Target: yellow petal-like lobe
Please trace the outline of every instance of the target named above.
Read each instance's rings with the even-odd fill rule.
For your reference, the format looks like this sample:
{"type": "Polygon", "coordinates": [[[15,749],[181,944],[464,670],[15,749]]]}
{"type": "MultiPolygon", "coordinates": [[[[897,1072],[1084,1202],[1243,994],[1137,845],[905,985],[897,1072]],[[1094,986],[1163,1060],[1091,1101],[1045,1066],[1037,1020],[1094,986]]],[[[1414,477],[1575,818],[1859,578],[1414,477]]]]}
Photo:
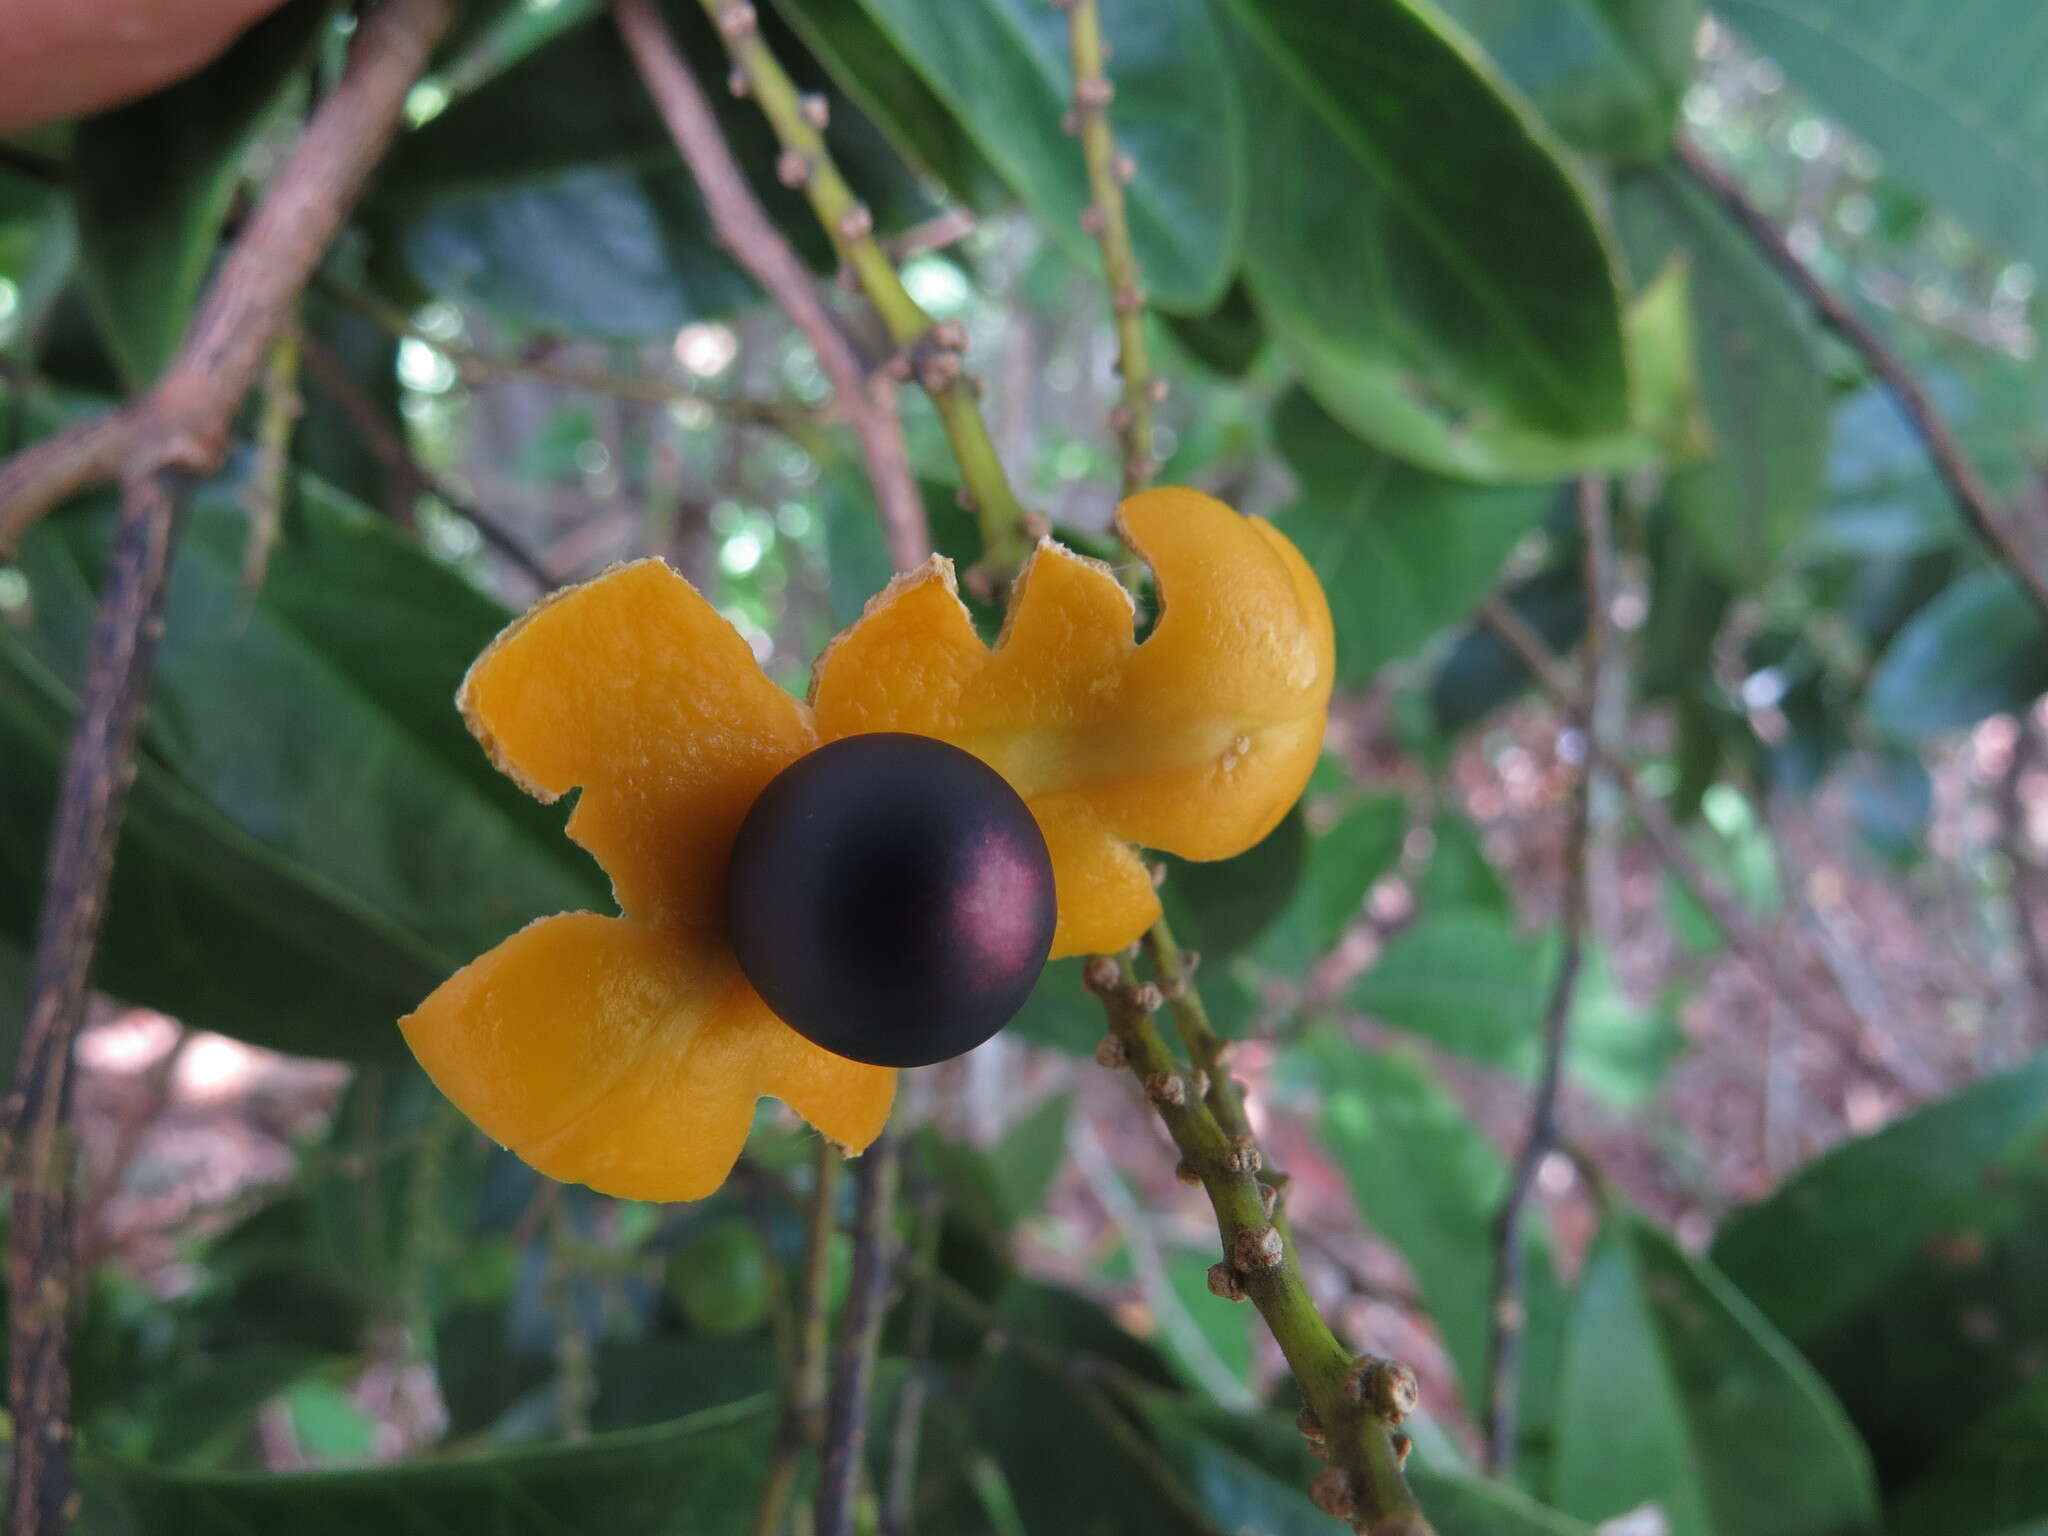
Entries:
{"type": "Polygon", "coordinates": [[[633,1200],[690,1200],[708,1195],[724,1181],[745,1142],[757,1099],[765,1093],[785,1098],[828,1137],[857,1152],[880,1132],[893,1096],[895,1072],[844,1060],[814,1047],[775,1018],[741,976],[726,944],[667,926],[577,912],[537,921],[456,974],[400,1024],[409,1046],[444,1094],[483,1130],[548,1176],[633,1200]]]}
{"type": "Polygon", "coordinates": [[[1260,840],[1300,796],[1320,749],[1334,669],[1333,631],[1321,587],[1293,545],[1262,519],[1248,519],[1195,490],[1161,489],[1133,496],[1120,511],[1125,537],[1153,567],[1164,609],[1144,644],[1135,642],[1131,601],[1106,567],[1052,544],[1042,545],[1019,580],[1003,636],[992,650],[980,644],[944,561],[897,580],[819,660],[811,697],[815,725],[825,740],[868,731],[911,731],[954,742],[1001,771],[1032,807],[1053,851],[1061,914],[1055,953],[1113,949],[1134,940],[1157,914],[1157,900],[1127,844],[1136,843],[1199,859],[1227,858],[1260,840]]]}
{"type": "Polygon", "coordinates": [[[457,699],[466,721],[499,768],[545,800],[582,788],[568,831],[604,865],[624,911],[653,924],[722,928],[723,875],[734,835],[757,794],[776,773],[816,743],[805,709],[763,674],[745,640],[682,577],[656,559],[619,566],[543,602],[501,634],[472,667],[457,699]]]}

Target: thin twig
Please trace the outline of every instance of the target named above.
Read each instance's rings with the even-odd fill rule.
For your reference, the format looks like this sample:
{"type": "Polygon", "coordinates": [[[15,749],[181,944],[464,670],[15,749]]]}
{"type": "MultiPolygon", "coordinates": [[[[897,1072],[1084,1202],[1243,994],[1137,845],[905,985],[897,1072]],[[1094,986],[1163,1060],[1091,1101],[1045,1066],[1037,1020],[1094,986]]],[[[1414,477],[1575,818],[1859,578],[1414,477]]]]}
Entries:
{"type": "Polygon", "coordinates": [[[118,474],[134,438],[134,419],[126,410],[106,413],[30,444],[0,464],[0,556],[11,555],[30,526],[49,510],[82,490],[109,482],[118,474]]]}
{"type": "Polygon", "coordinates": [[[8,1497],[8,1536],[40,1536],[61,1531],[75,1515],[68,1356],[75,1294],[71,1135],[68,1126],[71,1051],[82,1017],[157,640],[180,507],[194,477],[216,469],[232,419],[305,282],[348,214],[400,119],[404,99],[453,13],[449,0],[387,0],[364,15],[344,78],[322,102],[217,272],[169,369],[147,395],[109,417],[39,445],[44,471],[24,476],[20,455],[0,472],[0,542],[19,534],[47,505],[26,504],[17,493],[24,484],[61,496],[120,469],[124,491],[87,657],[86,684],[56,810],[20,1054],[4,1115],[10,1168],[9,1315],[13,1472],[8,1497]],[[46,470],[66,457],[91,463],[90,473],[53,480],[46,470]]]}
{"type": "MultiPolygon", "coordinates": [[[[1744,964],[1792,1013],[1813,1029],[1833,1037],[1862,1070],[1890,1085],[1909,1089],[1895,1065],[1874,1049],[1852,1018],[1845,1030],[1817,1016],[1802,985],[1776,947],[1732,896],[1712,877],[1692,851],[1661,802],[1646,792],[1629,762],[1600,734],[1587,737],[1586,750],[1621,792],[1664,865],[1701,906],[1744,964]]],[[[1533,627],[1499,596],[1490,596],[1477,607],[1477,616],[1513,650],[1546,695],[1561,708],[1574,713],[1576,693],[1565,665],[1533,627]]]]}
{"type": "Polygon", "coordinates": [[[827,309],[809,270],[777,229],[747,184],[710,104],[652,0],[614,0],[613,17],[643,84],[698,186],[719,241],[805,337],[833,389],[838,408],[852,426],[861,445],[892,559],[900,571],[912,570],[928,556],[931,540],[889,381],[878,377],[872,390],[854,349],[827,309]]]}
{"type": "Polygon", "coordinates": [[[298,384],[301,359],[300,339],[296,327],[288,327],[273,341],[261,383],[255,460],[244,489],[243,502],[251,520],[245,542],[241,587],[245,599],[253,598],[262,587],[272,553],[282,529],[284,506],[289,493],[291,436],[304,407],[298,384]]]}
{"type": "Polygon", "coordinates": [[[809,1205],[803,1275],[800,1284],[794,1360],[770,1464],[750,1529],[753,1536],[778,1536],[804,1451],[822,1439],[827,1363],[831,1347],[827,1311],[832,1241],[835,1235],[841,1155],[829,1142],[819,1139],[813,1163],[814,1176],[809,1205]]]}
{"type": "Polygon", "coordinates": [[[2038,914],[2048,910],[2048,874],[2033,853],[2025,788],[2030,771],[2042,764],[2045,756],[2038,727],[2030,710],[2021,710],[2015,717],[2016,732],[2007,766],[1995,788],[2000,822],[2000,845],[2009,867],[2007,901],[2030,1000],[2022,1015],[2031,1022],[2018,1043],[2022,1051],[2041,1044],[2048,1031],[2048,946],[2037,923],[2038,914]]]}
{"type": "Polygon", "coordinates": [[[1794,250],[1781,229],[1747,197],[1737,182],[1691,141],[1681,135],[1675,149],[1679,161],[1695,181],[1731,215],[1822,321],[1848,343],[1887,387],[1924,445],[1968,524],[1990,552],[2017,579],[2043,619],[2048,624],[2048,582],[1993,490],[1965,453],[1951,428],[1911,370],[1877,331],[1823,283],[1794,250]]]}
{"type": "Polygon", "coordinates": [[[896,1133],[885,1130],[861,1157],[856,1170],[856,1202],[851,1269],[826,1412],[815,1505],[815,1536],[849,1536],[852,1528],[856,1490],[863,1461],[872,1379],[891,1276],[894,1241],[893,1209],[897,1170],[896,1133]]]}
{"type": "Polygon", "coordinates": [[[797,435],[829,419],[825,413],[796,401],[710,394],[684,383],[645,374],[619,373],[565,361],[538,351],[509,356],[486,352],[458,340],[437,336],[418,325],[405,310],[374,294],[318,274],[312,287],[350,308],[393,337],[420,342],[446,359],[466,383],[473,385],[504,381],[540,382],[639,404],[700,407],[731,423],[760,426],[797,435]]]}
{"type": "Polygon", "coordinates": [[[324,345],[308,335],[302,340],[305,369],[332,400],[359,441],[377,461],[385,480],[389,514],[404,527],[412,524],[412,510],[420,495],[431,495],[474,526],[483,540],[501,553],[543,592],[553,591],[562,582],[495,517],[459,495],[420,462],[400,431],[387,421],[355,375],[324,345]]]}
{"type": "Polygon", "coordinates": [[[1072,123],[1081,141],[1092,201],[1082,214],[1083,227],[1095,236],[1102,253],[1118,342],[1121,401],[1110,418],[1122,445],[1124,495],[1129,495],[1148,486],[1157,470],[1153,449],[1153,410],[1163,381],[1153,379],[1145,333],[1145,295],[1129,232],[1124,187],[1134,165],[1117,152],[1107,111],[1114,91],[1104,69],[1108,57],[1101,30],[1098,0],[1071,0],[1067,7],[1074,88],[1072,123]]]}
{"type": "Polygon", "coordinates": [[[900,381],[914,378],[929,394],[960,468],[964,492],[977,515],[984,547],[982,576],[1007,579],[1024,557],[1026,513],[1002,466],[979,403],[979,384],[964,371],[965,328],[957,322],[936,322],[912,297],[874,235],[871,211],[855,195],[832,158],[824,137],[826,98],[801,95],[762,35],[751,0],[700,0],[720,32],[739,77],[775,131],[783,151],[779,169],[785,181],[802,189],[844,266],[866,294],[899,351],[890,366],[900,381]]]}
{"type": "MultiPolygon", "coordinates": [[[[929,1288],[920,1288],[909,1302],[910,1312],[905,1351],[906,1375],[898,1399],[888,1483],[884,1493],[879,1524],[879,1536],[909,1536],[912,1526],[924,1408],[930,1393],[932,1367],[929,1359],[934,1331],[936,1299],[929,1288]]],[[[914,1223],[915,1246],[908,1265],[912,1270],[936,1268],[943,1213],[942,1194],[924,1161],[914,1150],[906,1177],[914,1223]]]]}
{"type": "MultiPolygon", "coordinates": [[[[1590,918],[1589,849],[1597,758],[1586,749],[1582,771],[1572,793],[1563,864],[1562,949],[1542,1025],[1540,1063],[1524,1138],[1492,1227],[1493,1282],[1489,1318],[1488,1370],[1482,1420],[1487,1470],[1498,1477],[1510,1474],[1514,1461],[1521,1344],[1525,1322],[1523,1219],[1541,1165],[1560,1135],[1559,1100],[1572,1012],[1590,918]]],[[[1606,482],[1591,478],[1579,484],[1578,500],[1584,543],[1589,622],[1585,644],[1585,686],[1576,722],[1583,742],[1591,743],[1601,714],[1600,681],[1607,647],[1607,617],[1611,609],[1611,547],[1606,482]]]]}

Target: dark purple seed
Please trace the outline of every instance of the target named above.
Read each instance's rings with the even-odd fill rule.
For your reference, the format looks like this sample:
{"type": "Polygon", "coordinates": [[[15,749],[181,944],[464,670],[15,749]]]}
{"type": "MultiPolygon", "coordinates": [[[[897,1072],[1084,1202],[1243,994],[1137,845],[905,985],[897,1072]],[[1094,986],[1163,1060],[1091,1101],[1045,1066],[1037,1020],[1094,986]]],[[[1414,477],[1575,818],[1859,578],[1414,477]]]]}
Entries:
{"type": "Polygon", "coordinates": [[[1019,1011],[1045,965],[1057,914],[1053,873],[1044,838],[1028,808],[1002,777],[971,754],[929,737],[885,733],[843,738],[800,758],[768,785],[748,813],[736,840],[727,879],[727,909],[733,946],[750,982],[781,1019],[823,1049],[855,1060],[901,1068],[960,1056],[992,1036],[1019,1011]]]}

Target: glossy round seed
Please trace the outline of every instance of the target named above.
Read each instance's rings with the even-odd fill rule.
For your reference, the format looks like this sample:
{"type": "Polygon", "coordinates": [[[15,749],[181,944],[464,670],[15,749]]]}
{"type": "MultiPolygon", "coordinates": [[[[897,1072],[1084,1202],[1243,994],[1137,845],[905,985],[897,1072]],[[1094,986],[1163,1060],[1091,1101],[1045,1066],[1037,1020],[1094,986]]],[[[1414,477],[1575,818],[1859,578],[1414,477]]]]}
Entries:
{"type": "Polygon", "coordinates": [[[734,949],[749,980],[776,1014],[814,1043],[838,1055],[873,1064],[906,1067],[956,1057],[988,1039],[1014,1016],[1036,983],[1050,948],[1056,913],[1053,871],[1044,840],[1028,808],[1003,778],[969,753],[925,736],[882,733],[843,738],[804,756],[771,781],[750,810],[736,839],[727,879],[727,910],[734,949]]]}

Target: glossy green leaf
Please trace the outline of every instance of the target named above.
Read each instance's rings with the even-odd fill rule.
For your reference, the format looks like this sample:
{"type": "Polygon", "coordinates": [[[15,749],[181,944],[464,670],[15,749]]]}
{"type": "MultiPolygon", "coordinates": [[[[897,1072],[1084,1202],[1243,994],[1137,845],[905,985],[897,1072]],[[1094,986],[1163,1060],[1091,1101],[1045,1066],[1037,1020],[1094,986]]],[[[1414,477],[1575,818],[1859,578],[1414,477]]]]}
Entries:
{"type": "Polygon", "coordinates": [[[1274,415],[1273,438],[1300,482],[1301,497],[1278,515],[1279,524],[1303,551],[1329,595],[1337,633],[1339,682],[1366,683],[1380,667],[1413,654],[1434,634],[1461,621],[1495,584],[1507,553],[1549,510],[1555,495],[1549,487],[1487,487],[1445,478],[1401,463],[1346,432],[1310,395],[1298,388],[1283,398],[1274,415]]]}
{"type": "Polygon", "coordinates": [[[206,70],[171,87],[83,122],[76,132],[69,166],[80,241],[81,279],[106,338],[132,389],[153,381],[175,348],[197,299],[241,174],[244,154],[282,107],[295,73],[329,14],[329,0],[293,0],[256,25],[206,70]]]}
{"type": "Polygon", "coordinates": [[[195,1536],[245,1536],[253,1530],[287,1530],[307,1536],[350,1536],[370,1528],[431,1530],[442,1536],[562,1536],[563,1532],[602,1531],[608,1536],[667,1536],[678,1531],[734,1531],[747,1527],[775,1429],[771,1402],[755,1398],[649,1428],[601,1435],[580,1443],[368,1470],[289,1474],[183,1474],[142,1466],[87,1462],[87,1528],[96,1536],[149,1536],[173,1530],[195,1536]]]}
{"type": "MultiPolygon", "coordinates": [[[[1221,297],[1235,268],[1244,218],[1247,165],[1242,155],[1243,113],[1238,86],[1206,0],[1152,0],[1146,5],[1103,7],[1100,21],[1111,52],[1112,122],[1119,149],[1133,156],[1138,172],[1125,193],[1133,244],[1151,302],[1167,310],[1205,312],[1221,297]]],[[[1039,217],[1044,228],[1091,272],[1099,269],[1099,257],[1078,221],[1089,198],[1080,148],[1060,127],[1073,95],[1067,22],[1063,12],[1030,0],[861,0],[862,4],[954,113],[983,153],[1039,217]]]]}
{"type": "Polygon", "coordinates": [[[1999,570],[1978,570],[1959,579],[1906,624],[1883,654],[1871,681],[1865,704],[1872,722],[1891,736],[1910,741],[1961,729],[1995,713],[2022,710],[2048,688],[2048,647],[2039,613],[2013,578],[1999,570]]]}
{"type": "Polygon", "coordinates": [[[1644,457],[1642,444],[1628,444],[1631,404],[1622,304],[1610,248],[1582,187],[1547,131],[1514,100],[1456,31],[1405,0],[1377,0],[1350,10],[1340,28],[1314,0],[1239,6],[1252,115],[1253,194],[1245,269],[1264,321],[1326,409],[1352,431],[1398,457],[1468,479],[1549,479],[1597,462],[1644,457]]]}
{"type": "Polygon", "coordinates": [[[1820,501],[1828,444],[1828,402],[1813,323],[1748,239],[1702,192],[1676,172],[1662,167],[1632,171],[1620,179],[1615,216],[1637,274],[1653,274],[1676,254],[1688,269],[1702,391],[1713,440],[1707,459],[1674,472],[1665,494],[1696,546],[1731,580],[1750,585],[1761,579],[1808,526],[1820,501]]]}
{"type": "Polygon", "coordinates": [[[1248,290],[1240,280],[1233,283],[1218,306],[1205,314],[1164,317],[1167,329],[1180,349],[1212,372],[1231,379],[1243,377],[1264,352],[1266,336],[1248,290]]]}
{"type": "MultiPolygon", "coordinates": [[[[695,185],[637,79],[612,26],[577,28],[525,56],[399,143],[381,172],[366,216],[414,282],[438,296],[467,304],[508,325],[624,340],[665,337],[690,319],[728,312],[753,300],[758,291],[714,242],[695,185]]],[[[772,217],[814,266],[827,267],[831,249],[800,194],[780,185],[773,174],[777,145],[758,108],[726,91],[724,49],[699,5],[677,2],[663,8],[740,161],[772,217]]],[[[886,232],[913,220],[930,208],[909,171],[854,105],[828,89],[833,153],[886,232]]],[[[824,90],[828,83],[794,38],[777,27],[772,40],[801,87],[824,90]]]]}
{"type": "Polygon", "coordinates": [[[0,324],[0,354],[25,351],[72,274],[77,254],[76,225],[64,192],[0,168],[0,276],[14,286],[13,310],[0,324]]]}
{"type": "MultiPolygon", "coordinates": [[[[225,484],[204,492],[191,512],[175,572],[134,806],[118,866],[100,975],[109,990],[206,1026],[296,1051],[372,1059],[401,1055],[393,1022],[450,971],[541,914],[607,905],[601,874],[560,834],[560,813],[532,802],[494,771],[462,727],[450,702],[464,669],[507,617],[503,610],[357,507],[303,480],[260,597],[244,597],[240,573],[246,520],[225,484]]],[[[42,524],[22,549],[36,620],[25,636],[0,635],[0,712],[23,747],[0,756],[8,878],[0,884],[9,932],[28,933],[51,798],[93,609],[93,587],[109,520],[96,512],[42,524]]]]}
{"type": "Polygon", "coordinates": [[[2015,1070],[1973,1086],[1823,1158],[1727,1223],[1714,1246],[1716,1264],[1816,1363],[1868,1441],[1888,1486],[1916,1478],[2002,1404],[2034,1389],[2040,1349],[2048,1346],[2048,1057],[2037,1057],[2015,1070]]]}
{"type": "Polygon", "coordinates": [[[604,13],[603,0],[553,0],[541,5],[528,0],[474,0],[461,8],[437,52],[431,79],[451,98],[464,97],[567,32],[598,20],[604,13]]]}
{"type": "Polygon", "coordinates": [[[2048,123],[2038,115],[2037,33],[2041,12],[2028,0],[1717,0],[1715,10],[1751,44],[1783,65],[1789,77],[1883,156],[1888,170],[1930,202],[1950,210],[1987,242],[2040,264],[2048,255],[2048,123]]]}
{"type": "Polygon", "coordinates": [[[1654,1503],[1672,1536],[1842,1536],[1876,1530],[1876,1495],[1867,1453],[1828,1390],[1788,1343],[1725,1278],[1633,1215],[1616,1212],[1590,1258],[1578,1289],[1558,1383],[1557,1445],[1552,1494],[1559,1507],[1598,1523],[1654,1503]]]}
{"type": "Polygon", "coordinates": [[[1704,12],[1699,0],[1442,0],[1443,9],[1466,29],[1563,138],[1587,153],[1625,159],[1656,159],[1669,146],[1683,92],[1693,77],[1693,41],[1704,12]]]}

